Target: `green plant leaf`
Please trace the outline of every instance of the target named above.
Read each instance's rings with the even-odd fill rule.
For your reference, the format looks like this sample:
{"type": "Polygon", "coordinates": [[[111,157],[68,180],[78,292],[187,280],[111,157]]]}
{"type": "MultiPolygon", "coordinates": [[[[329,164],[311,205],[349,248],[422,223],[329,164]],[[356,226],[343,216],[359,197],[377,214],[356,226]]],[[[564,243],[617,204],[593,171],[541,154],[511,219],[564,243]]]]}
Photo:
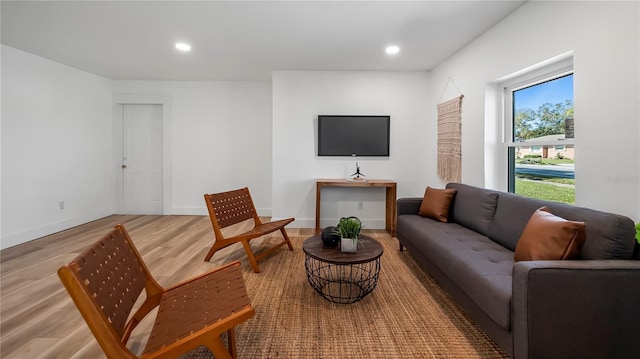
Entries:
{"type": "Polygon", "coordinates": [[[360,233],[362,227],[361,222],[357,217],[342,217],[339,222],[337,228],[342,238],[349,238],[357,240],[360,233]]]}

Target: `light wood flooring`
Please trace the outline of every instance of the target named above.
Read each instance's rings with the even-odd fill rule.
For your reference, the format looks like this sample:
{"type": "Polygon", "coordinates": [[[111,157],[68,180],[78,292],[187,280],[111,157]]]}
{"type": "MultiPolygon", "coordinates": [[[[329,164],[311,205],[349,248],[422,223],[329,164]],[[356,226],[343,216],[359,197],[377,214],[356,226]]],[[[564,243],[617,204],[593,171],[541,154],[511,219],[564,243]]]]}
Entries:
{"type": "MultiPolygon", "coordinates": [[[[208,216],[136,216],[114,215],[90,223],[0,251],[0,358],[105,358],[103,353],[58,278],[57,269],[77,256],[82,250],[108,232],[116,223],[124,224],[152,273],[161,285],[170,285],[234,260],[240,260],[243,266],[249,266],[242,244],[235,244],[217,252],[210,262],[204,262],[204,258],[214,238],[208,216]]],[[[129,340],[144,343],[144,335],[149,329],[149,322],[140,325],[129,340]]],[[[311,236],[314,229],[287,229],[290,236],[311,236]]],[[[247,229],[252,223],[245,223],[228,229],[225,234],[247,229]]],[[[270,241],[270,236],[280,236],[279,232],[251,242],[252,247],[260,245],[261,241],[270,241]]],[[[130,348],[136,353],[143,348],[130,348]]]]}

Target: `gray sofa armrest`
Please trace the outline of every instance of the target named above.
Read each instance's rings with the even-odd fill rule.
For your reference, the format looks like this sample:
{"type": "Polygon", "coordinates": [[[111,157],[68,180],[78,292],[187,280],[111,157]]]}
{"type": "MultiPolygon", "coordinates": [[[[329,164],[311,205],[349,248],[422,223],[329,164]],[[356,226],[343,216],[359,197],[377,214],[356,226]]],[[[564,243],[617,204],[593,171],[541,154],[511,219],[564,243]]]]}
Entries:
{"type": "Polygon", "coordinates": [[[405,214],[412,214],[417,215],[421,204],[423,199],[422,197],[407,197],[405,198],[401,198],[397,200],[397,215],[399,216],[405,214]]]}
{"type": "Polygon", "coordinates": [[[536,358],[640,358],[640,346],[636,345],[640,331],[640,261],[626,260],[575,260],[573,261],[536,261],[516,262],[513,272],[512,321],[514,352],[515,359],[536,358]]]}

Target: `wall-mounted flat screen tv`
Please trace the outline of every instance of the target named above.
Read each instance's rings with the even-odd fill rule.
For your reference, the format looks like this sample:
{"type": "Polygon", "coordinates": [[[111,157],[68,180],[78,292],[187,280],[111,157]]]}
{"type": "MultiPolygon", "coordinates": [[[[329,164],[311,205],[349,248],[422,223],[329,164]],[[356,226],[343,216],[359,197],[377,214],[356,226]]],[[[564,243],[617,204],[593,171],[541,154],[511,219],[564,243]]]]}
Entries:
{"type": "Polygon", "coordinates": [[[318,115],[318,156],[389,156],[390,130],[390,116],[370,115],[318,115]]]}

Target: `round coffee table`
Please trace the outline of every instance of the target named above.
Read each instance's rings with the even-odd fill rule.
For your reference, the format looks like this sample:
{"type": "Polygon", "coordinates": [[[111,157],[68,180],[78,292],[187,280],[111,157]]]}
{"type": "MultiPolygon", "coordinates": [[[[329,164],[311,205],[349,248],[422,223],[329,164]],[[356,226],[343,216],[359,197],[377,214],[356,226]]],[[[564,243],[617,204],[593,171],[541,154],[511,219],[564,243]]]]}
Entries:
{"type": "Polygon", "coordinates": [[[305,254],[305,267],[308,280],[310,284],[318,293],[331,302],[343,304],[353,303],[362,299],[376,287],[380,270],[380,258],[383,253],[382,245],[369,236],[359,235],[359,243],[356,253],[342,253],[339,248],[330,248],[324,247],[320,234],[306,239],[303,243],[303,250],[305,254]]]}

